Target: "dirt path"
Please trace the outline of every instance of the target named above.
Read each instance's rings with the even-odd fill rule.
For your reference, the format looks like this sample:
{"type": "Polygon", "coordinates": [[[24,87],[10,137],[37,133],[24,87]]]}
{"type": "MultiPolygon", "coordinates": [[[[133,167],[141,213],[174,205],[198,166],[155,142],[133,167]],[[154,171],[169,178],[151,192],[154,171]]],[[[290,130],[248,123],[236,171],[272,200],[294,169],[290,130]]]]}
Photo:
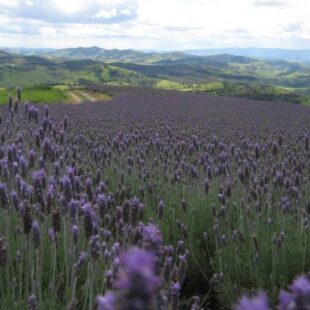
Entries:
{"type": "Polygon", "coordinates": [[[95,96],[92,94],[85,91],[77,90],[71,90],[67,92],[67,93],[69,97],[69,103],[74,104],[79,104],[85,102],[89,102],[104,101],[110,99],[110,97],[109,96],[99,95],[100,96],[95,96]]]}
{"type": "Polygon", "coordinates": [[[97,99],[88,93],[84,92],[80,91],[82,92],[79,92],[87,101],[94,102],[98,100],[99,99],[97,99]]]}
{"type": "Polygon", "coordinates": [[[79,104],[86,101],[94,102],[99,100],[90,94],[84,91],[80,91],[76,90],[74,91],[68,91],[68,94],[70,98],[70,103],[77,104],[79,104]]]}
{"type": "Polygon", "coordinates": [[[68,95],[70,98],[70,103],[74,104],[78,104],[82,102],[83,101],[76,93],[72,91],[68,91],[68,95]]]}

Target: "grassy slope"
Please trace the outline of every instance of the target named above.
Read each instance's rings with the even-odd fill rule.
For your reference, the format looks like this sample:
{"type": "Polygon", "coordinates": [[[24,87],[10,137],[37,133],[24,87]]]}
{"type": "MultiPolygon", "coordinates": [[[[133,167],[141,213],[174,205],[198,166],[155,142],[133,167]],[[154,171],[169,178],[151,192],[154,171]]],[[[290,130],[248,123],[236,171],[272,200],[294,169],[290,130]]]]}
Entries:
{"type": "MultiPolygon", "coordinates": [[[[62,90],[58,88],[50,87],[33,87],[29,88],[25,88],[22,93],[23,95],[23,100],[28,101],[30,101],[34,103],[47,103],[64,102],[68,100],[67,94],[66,91],[62,90]]],[[[0,89],[0,104],[6,104],[10,95],[14,96],[15,94],[15,89],[9,89],[11,90],[4,89],[0,89]]]]}

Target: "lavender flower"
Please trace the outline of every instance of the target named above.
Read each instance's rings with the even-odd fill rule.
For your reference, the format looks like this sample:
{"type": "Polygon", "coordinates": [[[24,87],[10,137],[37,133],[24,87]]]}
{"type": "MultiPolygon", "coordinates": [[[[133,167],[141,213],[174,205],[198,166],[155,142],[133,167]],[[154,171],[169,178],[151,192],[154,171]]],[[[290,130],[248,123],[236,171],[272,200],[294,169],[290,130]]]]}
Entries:
{"type": "Polygon", "coordinates": [[[22,101],[21,100],[21,88],[19,87],[17,87],[16,92],[18,102],[22,101]]]}
{"type": "Polygon", "coordinates": [[[40,234],[40,229],[39,225],[37,221],[34,221],[33,220],[32,225],[33,240],[34,246],[37,250],[40,246],[41,239],[40,234]]]}
{"type": "Polygon", "coordinates": [[[89,243],[91,251],[91,255],[93,259],[94,260],[95,260],[99,257],[100,251],[99,241],[99,237],[98,235],[94,235],[90,237],[89,243]]]}
{"type": "Polygon", "coordinates": [[[67,116],[65,116],[64,119],[63,127],[65,131],[67,130],[68,122],[67,116]]]}
{"type": "Polygon", "coordinates": [[[171,284],[170,291],[170,297],[171,301],[170,302],[171,306],[171,310],[178,310],[179,304],[179,298],[181,287],[180,283],[176,282],[176,283],[171,284]]]}
{"type": "Polygon", "coordinates": [[[163,218],[164,210],[164,203],[162,200],[159,202],[158,209],[158,215],[161,220],[163,218]]]}
{"type": "Polygon", "coordinates": [[[85,234],[88,239],[92,236],[94,227],[93,222],[91,206],[90,204],[86,204],[83,206],[84,214],[84,226],[85,234]]]}
{"type": "Polygon", "coordinates": [[[50,228],[49,230],[48,228],[48,236],[51,241],[55,241],[57,236],[55,231],[54,228],[50,228]]]}
{"type": "Polygon", "coordinates": [[[155,302],[154,298],[156,293],[157,293],[161,282],[160,277],[156,276],[154,272],[155,270],[155,260],[153,254],[147,252],[136,248],[134,248],[121,256],[120,261],[120,267],[117,278],[114,284],[116,288],[120,290],[120,295],[118,299],[118,302],[120,309],[128,308],[134,310],[151,309],[155,309],[155,302]]]}
{"type": "Polygon", "coordinates": [[[309,309],[310,307],[310,282],[308,278],[305,278],[307,277],[303,275],[295,279],[292,285],[289,286],[289,292],[283,291],[280,292],[279,299],[280,300],[279,309],[282,310],[309,309]]]}
{"type": "Polygon", "coordinates": [[[194,296],[192,299],[191,310],[200,310],[199,303],[200,305],[200,298],[198,296],[194,296]]]}
{"type": "Polygon", "coordinates": [[[182,200],[181,207],[184,212],[186,212],[187,208],[187,205],[185,200],[183,198],[182,200]]]}
{"type": "Polygon", "coordinates": [[[242,297],[239,302],[234,308],[236,310],[270,310],[269,306],[268,299],[265,293],[261,292],[254,297],[252,298],[250,298],[246,296],[242,297]]]}
{"type": "Polygon", "coordinates": [[[55,233],[59,232],[61,227],[61,217],[59,208],[55,208],[57,209],[53,210],[53,214],[52,221],[53,229],[55,233]]]}
{"type": "Polygon", "coordinates": [[[5,185],[0,183],[0,204],[1,208],[7,208],[8,206],[8,199],[6,191],[6,187],[5,185]]]}
{"type": "Polygon", "coordinates": [[[33,293],[30,297],[29,295],[28,302],[28,309],[31,310],[36,310],[37,308],[37,299],[35,295],[33,293]]]}
{"type": "Polygon", "coordinates": [[[23,205],[22,211],[23,221],[24,232],[25,234],[29,234],[32,228],[32,224],[33,220],[32,218],[31,209],[28,203],[28,202],[25,201],[23,205]]]}
{"type": "Polygon", "coordinates": [[[76,245],[78,241],[79,231],[79,229],[77,225],[73,225],[72,228],[72,233],[73,243],[76,245]]]}
{"type": "Polygon", "coordinates": [[[161,252],[161,250],[163,242],[162,237],[160,231],[157,226],[153,224],[149,224],[145,226],[144,226],[142,230],[142,245],[145,250],[157,253],[157,254],[161,252]]]}
{"type": "Polygon", "coordinates": [[[71,180],[66,176],[65,175],[62,179],[64,195],[67,203],[68,202],[71,200],[72,196],[72,191],[71,180]]]}
{"type": "Polygon", "coordinates": [[[42,169],[34,172],[33,172],[32,176],[34,189],[35,190],[35,194],[38,201],[41,201],[43,193],[42,193],[46,183],[45,182],[46,174],[45,176],[45,171],[42,169]]]}
{"type": "Polygon", "coordinates": [[[5,238],[1,236],[0,237],[0,267],[4,267],[7,261],[7,242],[5,238]]]}
{"type": "Polygon", "coordinates": [[[100,310],[116,310],[116,299],[113,293],[109,292],[104,296],[98,296],[97,299],[97,309],[100,310]]]}

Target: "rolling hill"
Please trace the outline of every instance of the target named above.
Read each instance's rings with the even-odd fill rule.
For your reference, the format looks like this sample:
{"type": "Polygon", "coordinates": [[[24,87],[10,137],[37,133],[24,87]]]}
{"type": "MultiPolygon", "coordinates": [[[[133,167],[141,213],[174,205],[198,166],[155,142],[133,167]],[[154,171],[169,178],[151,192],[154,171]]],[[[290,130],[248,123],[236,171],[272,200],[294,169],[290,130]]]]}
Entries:
{"type": "Polygon", "coordinates": [[[186,55],[185,53],[181,53],[177,52],[163,54],[154,52],[155,53],[145,53],[140,51],[129,49],[125,50],[111,49],[111,50],[100,48],[95,46],[93,47],[86,47],[70,48],[51,51],[47,53],[38,53],[42,56],[51,58],[80,60],[81,59],[90,59],[101,60],[107,62],[116,62],[139,63],[154,63],[163,60],[179,60],[187,58],[195,58],[195,56],[186,55]]]}
{"type": "Polygon", "coordinates": [[[310,62],[310,50],[308,49],[295,50],[291,49],[285,49],[263,48],[224,48],[220,49],[209,49],[189,50],[185,51],[186,54],[198,56],[208,56],[222,54],[228,54],[233,55],[250,57],[259,59],[276,60],[282,60],[298,62],[310,62]]]}
{"type": "Polygon", "coordinates": [[[107,50],[95,47],[89,48],[76,48],[50,51],[37,55],[10,54],[6,51],[0,52],[0,87],[11,87],[17,85],[24,87],[36,85],[56,85],[60,84],[75,85],[108,84],[155,87],[173,89],[185,91],[196,91],[209,92],[213,94],[253,97],[252,91],[254,96],[264,99],[264,94],[269,100],[285,99],[300,103],[299,97],[307,96],[310,92],[309,84],[310,74],[310,64],[295,63],[282,60],[260,60],[244,56],[238,56],[227,54],[223,54],[207,56],[193,56],[178,52],[162,54],[158,53],[146,53],[130,50],[107,50]]]}
{"type": "Polygon", "coordinates": [[[48,58],[37,56],[12,55],[5,52],[0,59],[0,87],[11,87],[18,85],[25,87],[36,85],[76,84],[75,85],[87,82],[90,83],[96,83],[117,82],[128,85],[128,84],[136,86],[141,85],[151,86],[153,81],[137,72],[134,72],[108,64],[103,62],[90,59],[65,59],[48,58]]]}
{"type": "Polygon", "coordinates": [[[283,60],[293,62],[305,63],[310,63],[310,49],[290,49],[268,48],[209,48],[203,49],[187,50],[180,52],[167,52],[154,50],[142,51],[129,49],[125,50],[112,49],[110,50],[94,46],[92,47],[84,47],[60,49],[36,48],[3,48],[2,50],[11,54],[26,55],[32,55],[53,57],[60,58],[73,58],[78,59],[85,58],[104,59],[114,61],[141,61],[150,60],[154,61],[162,59],[181,59],[187,56],[196,56],[200,57],[205,56],[215,56],[223,54],[235,56],[243,56],[249,58],[254,58],[264,60],[283,60]]]}

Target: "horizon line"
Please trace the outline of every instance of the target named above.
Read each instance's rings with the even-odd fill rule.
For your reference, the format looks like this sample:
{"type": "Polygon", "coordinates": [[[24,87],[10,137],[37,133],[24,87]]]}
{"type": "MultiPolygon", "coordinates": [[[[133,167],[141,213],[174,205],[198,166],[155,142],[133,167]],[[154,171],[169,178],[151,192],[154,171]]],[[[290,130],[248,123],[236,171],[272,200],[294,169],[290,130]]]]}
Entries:
{"type": "Polygon", "coordinates": [[[254,47],[256,46],[242,47],[235,46],[229,47],[209,47],[182,49],[178,49],[174,50],[170,49],[162,49],[150,48],[146,49],[124,48],[106,48],[96,45],[87,45],[83,46],[79,46],[61,47],[34,47],[36,48],[21,46],[0,46],[0,49],[13,49],[36,50],[56,50],[71,49],[86,48],[84,49],[91,48],[97,48],[107,50],[130,50],[148,52],[175,52],[192,51],[215,50],[231,50],[235,49],[242,50],[250,49],[265,50],[269,50],[304,51],[310,51],[310,47],[308,48],[294,48],[272,47],[254,47]]]}

